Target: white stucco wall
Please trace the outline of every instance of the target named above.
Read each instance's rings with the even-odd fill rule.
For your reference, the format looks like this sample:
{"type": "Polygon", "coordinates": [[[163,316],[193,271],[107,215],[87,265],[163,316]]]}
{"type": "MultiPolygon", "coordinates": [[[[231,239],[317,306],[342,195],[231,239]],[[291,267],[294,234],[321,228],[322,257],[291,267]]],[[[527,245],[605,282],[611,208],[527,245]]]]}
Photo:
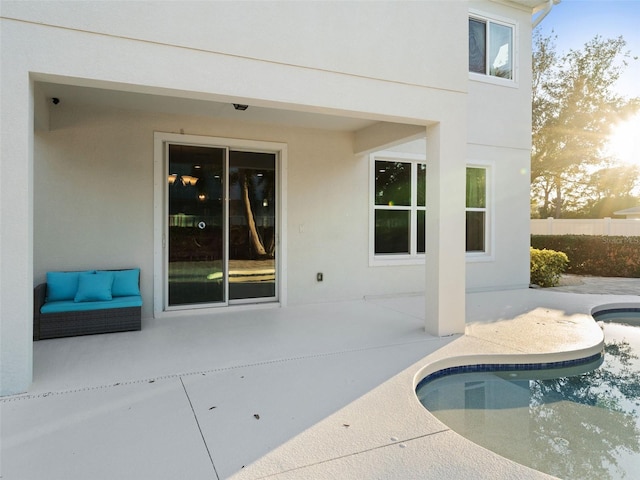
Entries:
{"type": "MultiPolygon", "coordinates": [[[[87,1],[65,2],[39,1],[19,2],[3,1],[3,15],[76,30],[102,33],[111,36],[185,47],[189,56],[199,51],[260,60],[265,62],[306,67],[367,77],[454,90],[465,90],[465,79],[458,74],[466,61],[465,48],[434,48],[434,41],[446,46],[447,38],[464,38],[465,25],[458,21],[466,16],[466,3],[442,0],[423,2],[273,2],[254,1],[232,2],[123,2],[116,9],[112,2],[87,1]]],[[[298,85],[302,93],[308,95],[308,85],[298,85]]],[[[242,80],[239,70],[237,80],[242,80]]]]}
{"type": "MultiPolygon", "coordinates": [[[[33,142],[33,120],[32,83],[25,74],[24,63],[17,59],[14,70],[1,67],[0,102],[0,131],[2,135],[0,142],[0,334],[0,395],[25,391],[30,384],[32,372],[32,346],[33,330],[32,326],[33,274],[33,204],[32,200],[33,186],[33,151],[29,147],[33,142]],[[7,89],[6,85],[13,85],[12,89],[7,89]]],[[[0,45],[4,46],[4,38],[0,38],[0,45]]],[[[0,57],[4,58],[4,48],[0,57]]]]}
{"type": "Polygon", "coordinates": [[[479,81],[471,74],[468,89],[468,141],[467,158],[470,163],[486,163],[491,169],[493,188],[489,207],[492,220],[489,258],[472,259],[467,262],[466,277],[466,291],[474,291],[523,288],[529,285],[529,205],[531,129],[531,16],[528,10],[511,8],[498,2],[486,2],[474,1],[469,4],[474,11],[492,18],[516,22],[516,82],[511,84],[493,83],[489,81],[479,81]]]}
{"type": "Polygon", "coordinates": [[[142,270],[142,283],[145,316],[152,316],[153,294],[153,131],[168,132],[181,130],[196,135],[284,142],[288,147],[287,251],[288,275],[287,293],[289,304],[361,298],[366,295],[424,291],[424,266],[414,266],[374,268],[368,266],[369,170],[368,155],[353,155],[354,134],[302,128],[285,128],[200,117],[150,114],[142,112],[104,108],[68,106],[63,103],[50,106],[50,131],[36,131],[34,201],[35,213],[34,282],[42,282],[49,270],[139,266],[142,270]],[[324,272],[324,282],[317,283],[316,272],[324,272]]]}
{"type": "Polygon", "coordinates": [[[530,183],[529,166],[529,151],[491,146],[468,145],[468,160],[474,164],[487,166],[490,170],[491,182],[493,186],[489,199],[490,225],[489,251],[487,257],[468,255],[466,269],[466,288],[468,292],[507,289],[526,288],[529,283],[529,218],[528,214],[529,198],[522,192],[528,192],[530,183]]]}

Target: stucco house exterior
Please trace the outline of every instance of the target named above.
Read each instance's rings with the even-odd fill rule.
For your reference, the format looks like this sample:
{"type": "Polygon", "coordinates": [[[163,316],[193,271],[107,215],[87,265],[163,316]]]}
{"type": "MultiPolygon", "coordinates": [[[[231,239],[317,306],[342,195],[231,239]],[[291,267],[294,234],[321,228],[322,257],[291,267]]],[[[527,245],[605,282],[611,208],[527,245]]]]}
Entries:
{"type": "Polygon", "coordinates": [[[434,336],[465,332],[465,292],[527,287],[529,282],[529,185],[532,15],[549,3],[536,0],[375,2],[128,2],[1,1],[0,331],[2,396],[27,391],[32,377],[33,289],[49,271],[140,267],[144,323],[162,317],[179,319],[194,312],[215,315],[260,304],[281,306],[406,293],[425,293],[425,330],[434,336]]]}

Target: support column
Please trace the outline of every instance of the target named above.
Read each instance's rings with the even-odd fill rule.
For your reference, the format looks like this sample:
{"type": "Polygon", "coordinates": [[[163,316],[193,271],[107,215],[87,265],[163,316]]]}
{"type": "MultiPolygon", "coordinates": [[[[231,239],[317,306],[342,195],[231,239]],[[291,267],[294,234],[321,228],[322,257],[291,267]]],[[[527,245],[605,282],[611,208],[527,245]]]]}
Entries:
{"type": "Polygon", "coordinates": [[[466,118],[452,118],[452,120],[427,127],[427,191],[426,232],[426,280],[425,329],[428,334],[439,336],[464,333],[465,328],[465,301],[466,269],[465,246],[466,138],[466,118]]]}
{"type": "Polygon", "coordinates": [[[0,80],[0,137],[0,354],[0,395],[9,395],[25,392],[30,386],[32,379],[33,347],[33,108],[32,84],[27,70],[18,68],[13,62],[10,68],[2,68],[2,76],[0,80]]]}

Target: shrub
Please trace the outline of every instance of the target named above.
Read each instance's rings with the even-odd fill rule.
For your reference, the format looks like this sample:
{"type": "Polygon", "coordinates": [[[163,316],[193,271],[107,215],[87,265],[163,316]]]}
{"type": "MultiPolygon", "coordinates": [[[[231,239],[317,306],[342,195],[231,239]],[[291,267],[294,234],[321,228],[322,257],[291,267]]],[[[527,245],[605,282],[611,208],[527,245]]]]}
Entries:
{"type": "Polygon", "coordinates": [[[567,255],[565,253],[552,250],[543,249],[541,250],[530,247],[530,278],[531,283],[544,287],[549,287],[556,286],[559,282],[561,275],[565,270],[569,262],[567,255]]]}
{"type": "Polygon", "coordinates": [[[640,237],[577,235],[531,235],[531,246],[538,249],[550,249],[565,252],[570,260],[566,271],[573,274],[612,277],[640,278],[640,237]]]}

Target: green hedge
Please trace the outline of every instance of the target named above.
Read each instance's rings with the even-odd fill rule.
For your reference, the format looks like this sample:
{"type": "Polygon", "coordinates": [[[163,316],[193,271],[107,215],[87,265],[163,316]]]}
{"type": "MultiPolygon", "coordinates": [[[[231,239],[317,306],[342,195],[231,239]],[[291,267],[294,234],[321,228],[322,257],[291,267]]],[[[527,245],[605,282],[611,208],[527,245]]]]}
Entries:
{"type": "Polygon", "coordinates": [[[613,277],[640,278],[640,237],[577,235],[531,235],[531,247],[538,249],[550,249],[564,252],[570,261],[566,272],[571,274],[613,277]]]}
{"type": "Polygon", "coordinates": [[[536,249],[532,247],[530,250],[530,283],[545,287],[551,287],[556,286],[559,282],[561,275],[566,269],[568,262],[567,256],[562,252],[544,249],[536,249]]]}

